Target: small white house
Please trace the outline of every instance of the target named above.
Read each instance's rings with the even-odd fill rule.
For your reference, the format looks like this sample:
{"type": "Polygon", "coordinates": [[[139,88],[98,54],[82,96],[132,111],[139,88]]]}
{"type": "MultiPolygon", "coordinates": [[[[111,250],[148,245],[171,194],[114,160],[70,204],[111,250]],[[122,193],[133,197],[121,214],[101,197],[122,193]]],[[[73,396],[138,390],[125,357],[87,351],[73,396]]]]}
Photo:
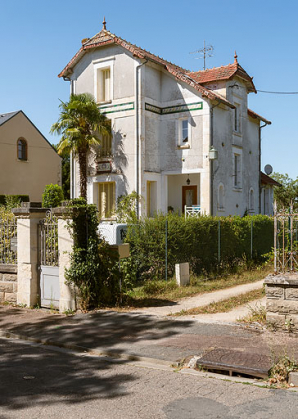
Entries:
{"type": "MultiPolygon", "coordinates": [[[[94,95],[100,109],[111,121],[113,136],[112,140],[103,137],[101,147],[94,150],[89,159],[88,202],[96,203],[102,218],[107,218],[113,213],[118,197],[136,191],[143,196],[138,214],[151,216],[158,211],[167,212],[170,208],[183,213],[184,206],[198,205],[203,213],[217,215],[229,215],[262,212],[260,195],[261,187],[260,160],[261,128],[271,122],[248,109],[248,93],[257,93],[252,79],[240,65],[236,53],[232,64],[197,72],[190,72],[122,39],[108,31],[104,21],[102,30],[91,38],[83,39],[81,48],[59,75],[71,84],[71,92],[76,93],[88,92],[94,95]]],[[[79,194],[78,169],[76,161],[72,167],[72,197],[79,194]]]]}

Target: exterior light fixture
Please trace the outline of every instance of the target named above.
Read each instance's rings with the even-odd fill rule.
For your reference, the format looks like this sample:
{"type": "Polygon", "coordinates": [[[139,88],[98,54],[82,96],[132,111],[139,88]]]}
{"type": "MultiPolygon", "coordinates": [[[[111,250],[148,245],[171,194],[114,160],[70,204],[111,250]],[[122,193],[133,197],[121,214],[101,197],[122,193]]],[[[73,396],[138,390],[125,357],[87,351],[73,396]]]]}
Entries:
{"type": "Polygon", "coordinates": [[[188,174],[188,179],[186,181],[187,185],[190,185],[190,181],[189,176],[188,174]]]}
{"type": "Polygon", "coordinates": [[[213,146],[211,146],[209,152],[209,159],[212,160],[216,160],[218,157],[218,153],[217,149],[213,146]]]}

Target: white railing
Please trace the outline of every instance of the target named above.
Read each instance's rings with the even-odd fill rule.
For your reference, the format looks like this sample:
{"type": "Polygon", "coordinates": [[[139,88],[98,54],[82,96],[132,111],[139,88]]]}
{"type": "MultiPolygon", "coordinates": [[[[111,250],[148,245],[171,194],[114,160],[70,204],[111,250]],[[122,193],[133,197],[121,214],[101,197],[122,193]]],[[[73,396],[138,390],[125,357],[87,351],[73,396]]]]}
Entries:
{"type": "Polygon", "coordinates": [[[196,205],[188,206],[185,205],[184,210],[185,215],[185,219],[190,216],[199,216],[201,212],[201,208],[200,205],[196,205]]]}

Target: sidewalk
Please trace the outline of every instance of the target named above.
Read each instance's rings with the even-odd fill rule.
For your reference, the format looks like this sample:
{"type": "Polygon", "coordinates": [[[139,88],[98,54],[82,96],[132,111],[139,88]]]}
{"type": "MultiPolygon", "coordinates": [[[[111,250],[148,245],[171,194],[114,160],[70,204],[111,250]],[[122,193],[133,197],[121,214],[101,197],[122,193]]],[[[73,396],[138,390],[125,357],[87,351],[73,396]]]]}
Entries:
{"type": "Polygon", "coordinates": [[[84,314],[77,314],[73,316],[55,315],[43,310],[35,310],[5,306],[0,306],[0,337],[28,338],[30,340],[80,350],[90,351],[98,355],[107,355],[120,358],[124,361],[130,359],[139,359],[158,364],[171,364],[189,356],[200,355],[211,349],[218,348],[244,353],[248,356],[255,354],[270,356],[272,352],[276,354],[286,351],[289,356],[298,358],[298,340],[290,335],[258,330],[235,324],[211,323],[204,323],[193,320],[178,320],[171,318],[160,318],[155,316],[138,313],[123,313],[108,311],[100,311],[84,314]]]}

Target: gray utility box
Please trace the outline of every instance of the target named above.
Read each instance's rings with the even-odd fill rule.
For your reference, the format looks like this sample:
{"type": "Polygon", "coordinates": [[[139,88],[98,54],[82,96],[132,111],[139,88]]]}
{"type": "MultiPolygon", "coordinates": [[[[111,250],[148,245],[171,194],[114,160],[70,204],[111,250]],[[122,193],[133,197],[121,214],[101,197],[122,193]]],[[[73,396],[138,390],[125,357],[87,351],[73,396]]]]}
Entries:
{"type": "Polygon", "coordinates": [[[119,245],[123,244],[126,236],[127,228],[127,224],[121,224],[108,222],[104,222],[99,224],[98,231],[101,236],[102,237],[111,245],[119,245]]]}

